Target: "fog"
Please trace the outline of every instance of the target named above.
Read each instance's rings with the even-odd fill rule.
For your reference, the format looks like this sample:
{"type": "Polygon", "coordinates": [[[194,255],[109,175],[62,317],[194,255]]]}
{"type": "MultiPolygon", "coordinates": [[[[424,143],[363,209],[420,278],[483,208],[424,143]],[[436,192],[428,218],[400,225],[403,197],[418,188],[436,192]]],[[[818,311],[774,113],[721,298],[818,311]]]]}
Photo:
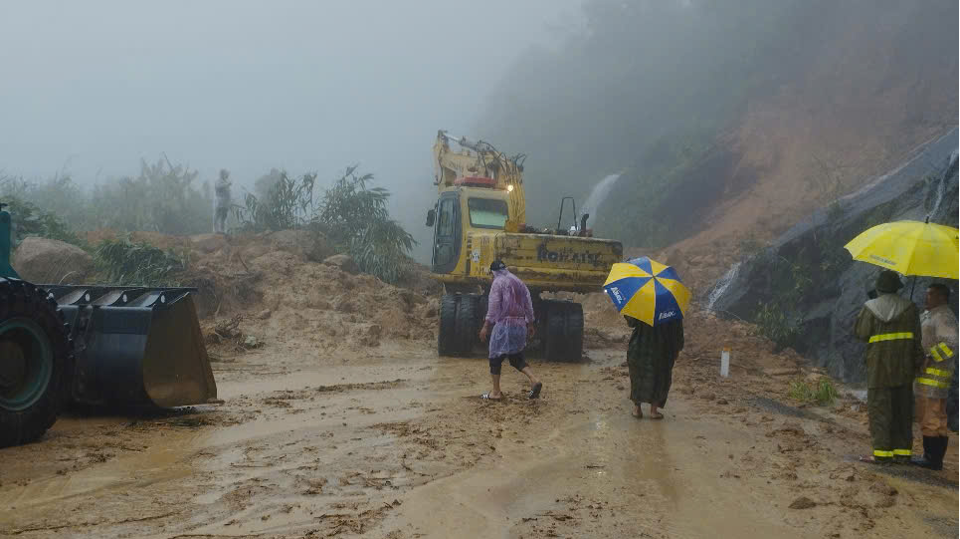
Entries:
{"type": "Polygon", "coordinates": [[[213,180],[219,167],[228,168],[237,183],[248,184],[275,166],[296,174],[316,170],[320,181],[330,181],[349,164],[358,163],[394,193],[395,216],[424,243],[423,215],[432,195],[430,149],[438,128],[469,135],[476,125],[482,104],[521,52],[531,46],[551,47],[576,28],[581,0],[490,0],[480,3],[454,0],[284,2],[223,1],[143,3],[117,2],[5,2],[0,9],[0,172],[30,179],[69,173],[80,185],[138,172],[140,158],[153,162],[164,152],[172,162],[187,164],[200,172],[200,180],[213,180]]]}

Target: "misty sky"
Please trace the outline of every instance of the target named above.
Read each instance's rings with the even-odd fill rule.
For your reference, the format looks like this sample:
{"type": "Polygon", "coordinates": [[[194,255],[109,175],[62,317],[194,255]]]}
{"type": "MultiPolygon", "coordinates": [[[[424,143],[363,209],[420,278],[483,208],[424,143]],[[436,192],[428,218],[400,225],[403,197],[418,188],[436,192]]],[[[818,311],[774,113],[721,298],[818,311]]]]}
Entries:
{"type": "MultiPolygon", "coordinates": [[[[206,1],[152,2],[0,2],[0,172],[32,178],[50,177],[63,167],[82,183],[139,172],[139,159],[155,160],[164,151],[174,163],[185,163],[200,171],[202,179],[212,179],[220,166],[230,169],[238,182],[245,183],[277,166],[296,174],[315,170],[325,182],[355,161],[394,191],[410,185],[426,196],[432,193],[430,151],[437,128],[470,135],[487,96],[517,55],[530,45],[550,46],[577,25],[580,0],[485,0],[481,2],[456,0],[248,1],[206,1]]],[[[417,223],[426,209],[417,205],[417,223]]]]}

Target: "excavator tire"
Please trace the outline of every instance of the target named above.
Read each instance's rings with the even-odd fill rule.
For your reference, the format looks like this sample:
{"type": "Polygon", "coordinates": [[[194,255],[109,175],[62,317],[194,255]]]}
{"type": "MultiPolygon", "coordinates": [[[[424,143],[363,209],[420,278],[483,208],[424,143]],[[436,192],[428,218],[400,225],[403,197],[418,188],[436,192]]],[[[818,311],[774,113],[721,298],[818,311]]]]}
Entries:
{"type": "Polygon", "coordinates": [[[63,314],[55,302],[44,290],[21,280],[0,278],[0,448],[36,441],[54,423],[68,393],[70,369],[72,369],[72,348],[63,314]]]}
{"type": "Polygon", "coordinates": [[[460,357],[469,357],[472,353],[474,348],[479,341],[478,333],[480,328],[480,296],[475,294],[466,294],[461,296],[458,308],[456,322],[456,331],[458,347],[457,354],[460,357]]]}
{"type": "Polygon", "coordinates": [[[543,355],[546,361],[553,362],[578,362],[582,359],[583,341],[583,317],[582,306],[578,303],[554,300],[543,300],[543,311],[544,321],[542,325],[541,341],[543,345],[543,355]]]}
{"type": "Polygon", "coordinates": [[[445,294],[441,297],[439,312],[438,355],[443,356],[455,356],[457,342],[456,337],[456,319],[460,301],[460,296],[455,294],[445,294]]]}

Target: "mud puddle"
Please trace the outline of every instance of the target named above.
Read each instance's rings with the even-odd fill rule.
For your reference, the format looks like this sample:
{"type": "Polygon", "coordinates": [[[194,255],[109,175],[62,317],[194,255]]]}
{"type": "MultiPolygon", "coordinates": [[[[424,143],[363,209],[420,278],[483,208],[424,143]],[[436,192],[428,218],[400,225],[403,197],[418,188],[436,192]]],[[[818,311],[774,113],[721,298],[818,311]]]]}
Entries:
{"type": "MultiPolygon", "coordinates": [[[[741,537],[756,534],[766,537],[815,537],[782,522],[781,516],[763,510],[765,494],[744,492],[740,482],[723,477],[723,469],[712,459],[704,459],[701,440],[710,439],[712,446],[727,452],[749,451],[749,441],[717,425],[698,422],[658,422],[635,419],[626,414],[603,414],[553,429],[533,450],[513,443],[502,443],[496,446],[497,459],[478,464],[477,468],[421,487],[405,497],[403,514],[386,520],[384,529],[410,530],[425,537],[448,537],[448,531],[455,529],[464,536],[511,537],[559,534],[558,525],[576,525],[580,533],[600,537],[621,527],[632,536],[663,537],[741,537]]],[[[678,414],[687,412],[682,406],[674,406],[678,414]]]]}

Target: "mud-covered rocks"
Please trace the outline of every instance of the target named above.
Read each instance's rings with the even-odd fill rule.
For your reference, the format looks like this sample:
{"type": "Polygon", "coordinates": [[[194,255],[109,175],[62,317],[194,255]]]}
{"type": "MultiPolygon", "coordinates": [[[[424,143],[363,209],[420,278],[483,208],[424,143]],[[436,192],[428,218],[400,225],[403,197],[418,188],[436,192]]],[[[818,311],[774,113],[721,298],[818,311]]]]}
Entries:
{"type": "Polygon", "coordinates": [[[301,230],[281,230],[264,236],[271,248],[295,254],[308,261],[315,262],[320,262],[335,254],[325,235],[319,231],[301,230]]]}
{"type": "Polygon", "coordinates": [[[351,256],[344,254],[338,254],[329,257],[323,260],[323,264],[336,267],[345,273],[354,274],[359,273],[359,268],[354,260],[351,256]]]}
{"type": "Polygon", "coordinates": [[[85,282],[94,272],[94,264],[92,256],[79,247],[61,241],[38,237],[26,237],[14,253],[12,266],[24,280],[39,284],[77,284],[85,282]]]}
{"type": "Polygon", "coordinates": [[[228,244],[226,236],[222,234],[203,234],[192,236],[190,239],[194,248],[202,253],[207,254],[213,253],[227,246],[228,244]]]}

